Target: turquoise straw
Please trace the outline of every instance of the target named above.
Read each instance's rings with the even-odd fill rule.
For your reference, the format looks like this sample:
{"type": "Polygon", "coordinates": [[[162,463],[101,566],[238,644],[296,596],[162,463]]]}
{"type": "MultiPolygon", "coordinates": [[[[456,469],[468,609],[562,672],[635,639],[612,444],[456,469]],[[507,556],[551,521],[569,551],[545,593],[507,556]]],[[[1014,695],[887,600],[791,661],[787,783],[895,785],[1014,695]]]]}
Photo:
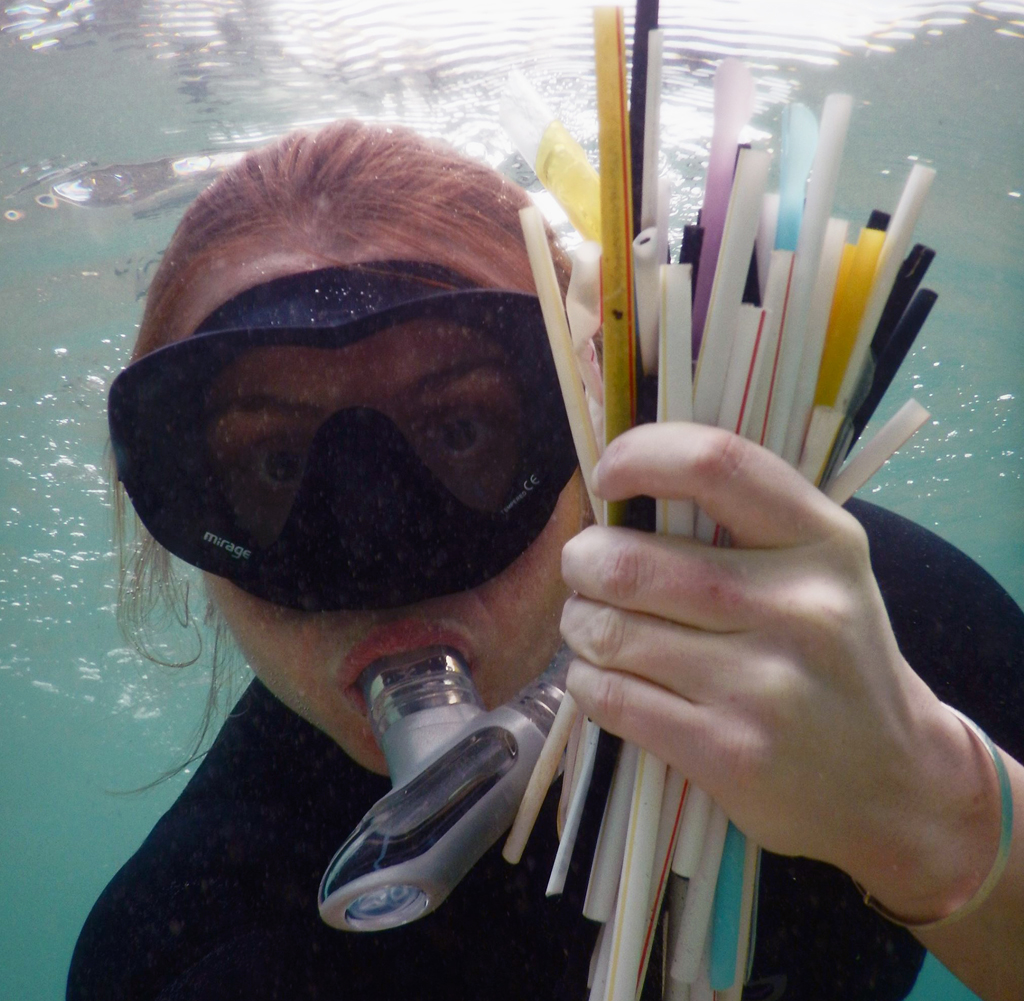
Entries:
{"type": "Polygon", "coordinates": [[[796,251],[804,207],[806,184],[816,150],[818,138],[818,125],[813,113],[804,105],[798,103],[786,106],[783,112],[782,125],[780,171],[780,206],[776,232],[775,249],[796,251]]]}
{"type": "Polygon", "coordinates": [[[710,981],[712,989],[717,991],[726,990],[734,984],[740,933],[740,915],[742,902],[746,837],[730,822],[728,826],[720,871],[715,893],[711,930],[710,965],[710,981]]]}

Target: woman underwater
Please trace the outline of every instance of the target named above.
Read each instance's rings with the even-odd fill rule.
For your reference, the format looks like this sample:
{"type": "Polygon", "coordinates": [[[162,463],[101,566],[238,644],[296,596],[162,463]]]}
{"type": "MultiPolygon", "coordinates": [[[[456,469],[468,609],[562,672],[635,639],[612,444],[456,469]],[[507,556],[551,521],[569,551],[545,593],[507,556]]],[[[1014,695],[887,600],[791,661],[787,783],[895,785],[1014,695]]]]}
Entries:
{"type": "Polygon", "coordinates": [[[1010,859],[996,887],[970,916],[958,914],[992,870],[1006,806],[991,756],[942,702],[958,706],[1000,744],[1016,802],[1023,805],[1024,614],[978,566],[926,531],[866,503],[838,508],[767,451],[713,429],[680,424],[638,427],[606,449],[593,485],[601,497],[692,497],[731,532],[733,550],[590,525],[585,494],[561,428],[565,421],[539,318],[517,213],[529,196],[490,170],[405,130],[347,122],[289,136],[246,156],[198,198],[181,221],[151,286],[130,372],[147,403],[136,426],[113,442],[120,475],[150,532],[128,569],[128,600],[143,601],[169,574],[168,550],[203,569],[209,600],[256,675],[184,792],[100,897],[84,927],[70,967],[68,999],[583,997],[595,928],[581,918],[580,884],[552,901],[542,892],[555,847],[551,797],[521,865],[510,869],[492,849],[435,914],[394,931],[353,936],[329,929],[317,916],[317,884],[336,847],[390,784],[355,681],[374,659],[443,643],[464,656],[487,708],[502,704],[546,668],[564,640],[575,653],[568,687],[596,722],[665,758],[718,800],[742,830],[765,847],[750,998],[904,998],[928,948],[985,998],[1024,998],[1024,806],[1018,807],[1010,859]],[[866,906],[853,881],[905,924],[957,919],[916,936],[866,906]],[[440,311],[426,298],[448,290],[488,290],[440,311]],[[260,562],[252,553],[274,542],[283,555],[260,562]],[[347,337],[351,315],[362,314],[359,338],[347,337]],[[515,494],[525,475],[537,489],[515,494]]]}

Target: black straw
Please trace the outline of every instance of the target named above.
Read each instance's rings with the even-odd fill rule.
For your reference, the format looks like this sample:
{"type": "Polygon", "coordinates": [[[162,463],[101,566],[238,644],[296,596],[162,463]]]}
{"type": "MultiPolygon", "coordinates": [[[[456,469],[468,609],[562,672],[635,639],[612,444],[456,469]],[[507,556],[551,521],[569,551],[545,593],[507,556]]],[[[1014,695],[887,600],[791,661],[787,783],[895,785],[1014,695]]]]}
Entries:
{"type": "Polygon", "coordinates": [[[659,0],[637,0],[635,12],[631,66],[629,121],[630,134],[634,236],[639,235],[642,194],[643,165],[649,32],[658,27],[659,0]]]}
{"type": "Polygon", "coordinates": [[[916,244],[901,266],[894,281],[893,287],[874,333],[871,345],[872,352],[875,357],[881,356],[897,325],[906,311],[926,272],[935,255],[934,251],[921,244],[916,244]]]}
{"type": "Polygon", "coordinates": [[[869,391],[853,418],[853,434],[849,447],[857,440],[892,381],[919,333],[937,299],[937,293],[928,289],[921,289],[916,294],[897,324],[883,350],[875,359],[875,371],[869,391]]]}

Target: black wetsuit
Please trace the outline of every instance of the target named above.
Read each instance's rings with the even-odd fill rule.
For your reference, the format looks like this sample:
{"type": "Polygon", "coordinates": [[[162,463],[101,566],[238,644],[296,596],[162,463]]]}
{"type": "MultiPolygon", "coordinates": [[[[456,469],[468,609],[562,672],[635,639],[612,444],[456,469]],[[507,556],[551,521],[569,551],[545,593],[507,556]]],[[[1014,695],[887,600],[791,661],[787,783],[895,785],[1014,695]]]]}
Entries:
{"type": "MultiPolygon", "coordinates": [[[[259,682],[252,683],[187,788],[99,898],[78,940],[69,975],[68,1001],[331,999],[582,999],[595,927],[580,917],[585,865],[571,876],[567,896],[549,902],[543,894],[555,847],[551,796],[520,866],[508,866],[491,850],[436,913],[399,930],[359,935],[337,932],[321,923],[315,906],[319,880],[332,854],[389,783],[356,767],[332,741],[276,701],[259,682]]],[[[874,567],[902,653],[940,697],[963,710],[1012,756],[1023,760],[1024,614],[984,570],[929,532],[873,506],[855,502],[849,506],[869,532],[874,567]]],[[[756,951],[745,999],[813,1001],[823,998],[900,999],[910,992],[925,953],[910,935],[864,907],[848,876],[825,864],[764,854],[756,951]]],[[[654,957],[649,986],[659,981],[659,960],[654,957]]]]}

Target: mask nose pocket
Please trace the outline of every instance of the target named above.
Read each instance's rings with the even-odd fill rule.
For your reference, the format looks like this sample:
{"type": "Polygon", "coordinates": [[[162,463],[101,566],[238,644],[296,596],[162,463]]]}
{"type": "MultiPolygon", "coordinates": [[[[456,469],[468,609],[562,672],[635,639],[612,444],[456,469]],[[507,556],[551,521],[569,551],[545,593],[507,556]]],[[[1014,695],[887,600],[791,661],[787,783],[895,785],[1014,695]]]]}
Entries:
{"type": "Polygon", "coordinates": [[[420,581],[414,600],[451,590],[448,582],[462,576],[468,538],[484,544],[493,531],[492,518],[464,506],[431,472],[392,421],[382,413],[368,408],[353,408],[337,412],[319,428],[308,453],[304,475],[284,529],[274,547],[280,554],[291,553],[299,566],[308,568],[301,585],[310,593],[322,592],[324,580],[337,579],[339,589],[348,592],[347,607],[393,605],[410,601],[410,582],[420,581]]]}

